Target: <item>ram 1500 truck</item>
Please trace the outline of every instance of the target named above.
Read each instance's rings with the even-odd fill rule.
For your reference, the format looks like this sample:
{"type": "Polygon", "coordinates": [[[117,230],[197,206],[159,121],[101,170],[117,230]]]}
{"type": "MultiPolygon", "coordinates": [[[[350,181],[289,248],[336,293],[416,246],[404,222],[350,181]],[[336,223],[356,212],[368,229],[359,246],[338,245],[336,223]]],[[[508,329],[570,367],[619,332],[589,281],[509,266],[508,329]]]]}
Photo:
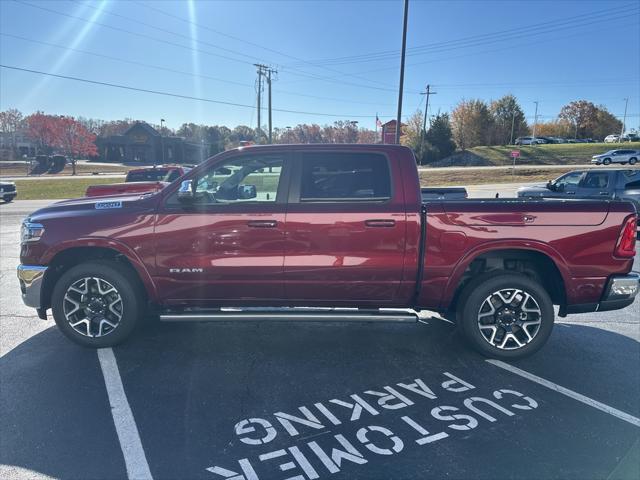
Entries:
{"type": "Polygon", "coordinates": [[[631,203],[618,201],[560,200],[535,202],[513,199],[422,201],[415,156],[405,147],[390,145],[276,145],[240,148],[215,155],[158,193],[106,198],[83,198],[56,203],[30,215],[24,222],[18,275],[25,303],[35,308],[42,319],[50,307],[58,327],[73,341],[92,348],[116,345],[130,335],[144,314],[152,312],[163,320],[264,319],[286,317],[318,320],[338,311],[338,319],[390,320],[405,317],[385,309],[404,308],[435,311],[458,324],[471,345],[487,356],[513,358],[533,353],[545,343],[554,325],[554,305],[559,305],[559,315],[624,308],[633,302],[638,289],[638,275],[631,273],[636,241],[636,213],[631,203]]]}

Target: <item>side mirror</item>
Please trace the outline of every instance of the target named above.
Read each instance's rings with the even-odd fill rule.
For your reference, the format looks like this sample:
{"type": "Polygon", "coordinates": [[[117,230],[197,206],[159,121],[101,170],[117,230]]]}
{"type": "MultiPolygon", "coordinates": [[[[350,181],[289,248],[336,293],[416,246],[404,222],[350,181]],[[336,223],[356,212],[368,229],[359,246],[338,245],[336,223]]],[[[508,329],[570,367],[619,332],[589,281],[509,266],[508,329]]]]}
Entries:
{"type": "Polygon", "coordinates": [[[551,190],[551,191],[555,190],[555,186],[553,182],[552,181],[548,181],[546,185],[547,189],[551,190]]]}
{"type": "Polygon", "coordinates": [[[192,203],[194,199],[194,195],[193,180],[185,180],[181,182],[180,187],[178,191],[178,200],[185,203],[192,203]]]}
{"type": "Polygon", "coordinates": [[[249,199],[253,199],[257,197],[257,190],[255,185],[238,185],[238,199],[246,200],[249,199]]]}

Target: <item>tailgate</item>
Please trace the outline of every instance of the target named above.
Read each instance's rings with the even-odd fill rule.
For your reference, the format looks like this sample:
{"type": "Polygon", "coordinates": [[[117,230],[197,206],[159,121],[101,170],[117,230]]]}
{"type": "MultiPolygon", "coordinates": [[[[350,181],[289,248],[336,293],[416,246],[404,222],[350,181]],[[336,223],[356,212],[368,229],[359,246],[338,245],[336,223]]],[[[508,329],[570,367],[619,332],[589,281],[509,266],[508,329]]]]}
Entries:
{"type": "Polygon", "coordinates": [[[474,226],[493,225],[572,226],[594,226],[602,224],[607,216],[610,204],[606,201],[572,200],[536,200],[532,201],[512,200],[471,200],[456,202],[443,202],[443,207],[449,221],[453,224],[474,226]]]}

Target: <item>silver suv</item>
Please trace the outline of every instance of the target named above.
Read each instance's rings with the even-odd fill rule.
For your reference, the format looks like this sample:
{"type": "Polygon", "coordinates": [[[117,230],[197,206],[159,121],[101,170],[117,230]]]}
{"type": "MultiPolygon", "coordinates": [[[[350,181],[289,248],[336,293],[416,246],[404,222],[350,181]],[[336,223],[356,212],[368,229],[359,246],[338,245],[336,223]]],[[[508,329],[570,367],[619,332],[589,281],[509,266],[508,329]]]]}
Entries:
{"type": "Polygon", "coordinates": [[[602,165],[608,165],[612,163],[628,164],[635,165],[640,157],[640,152],[636,150],[626,149],[618,149],[616,150],[611,150],[599,155],[593,155],[591,162],[593,164],[602,165]]]}

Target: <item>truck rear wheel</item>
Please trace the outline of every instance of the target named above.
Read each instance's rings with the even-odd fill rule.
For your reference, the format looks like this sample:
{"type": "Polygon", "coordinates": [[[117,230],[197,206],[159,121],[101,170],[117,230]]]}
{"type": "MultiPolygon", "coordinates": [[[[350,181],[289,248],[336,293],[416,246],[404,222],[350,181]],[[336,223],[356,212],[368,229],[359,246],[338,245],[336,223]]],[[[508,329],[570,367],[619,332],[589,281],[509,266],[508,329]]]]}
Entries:
{"type": "Polygon", "coordinates": [[[122,342],[132,333],[136,326],[141,313],[140,289],[128,268],[114,262],[104,261],[94,261],[75,266],[65,272],[57,282],[52,293],[52,308],[55,321],[62,332],[74,342],[86,347],[101,348],[113,346],[122,342]]]}
{"type": "Polygon", "coordinates": [[[471,281],[463,291],[458,302],[457,321],[466,339],[478,351],[487,357],[510,359],[520,358],[533,354],[545,344],[553,328],[554,318],[553,304],[546,290],[536,281],[522,274],[505,272],[503,273],[483,275],[471,281]]]}

